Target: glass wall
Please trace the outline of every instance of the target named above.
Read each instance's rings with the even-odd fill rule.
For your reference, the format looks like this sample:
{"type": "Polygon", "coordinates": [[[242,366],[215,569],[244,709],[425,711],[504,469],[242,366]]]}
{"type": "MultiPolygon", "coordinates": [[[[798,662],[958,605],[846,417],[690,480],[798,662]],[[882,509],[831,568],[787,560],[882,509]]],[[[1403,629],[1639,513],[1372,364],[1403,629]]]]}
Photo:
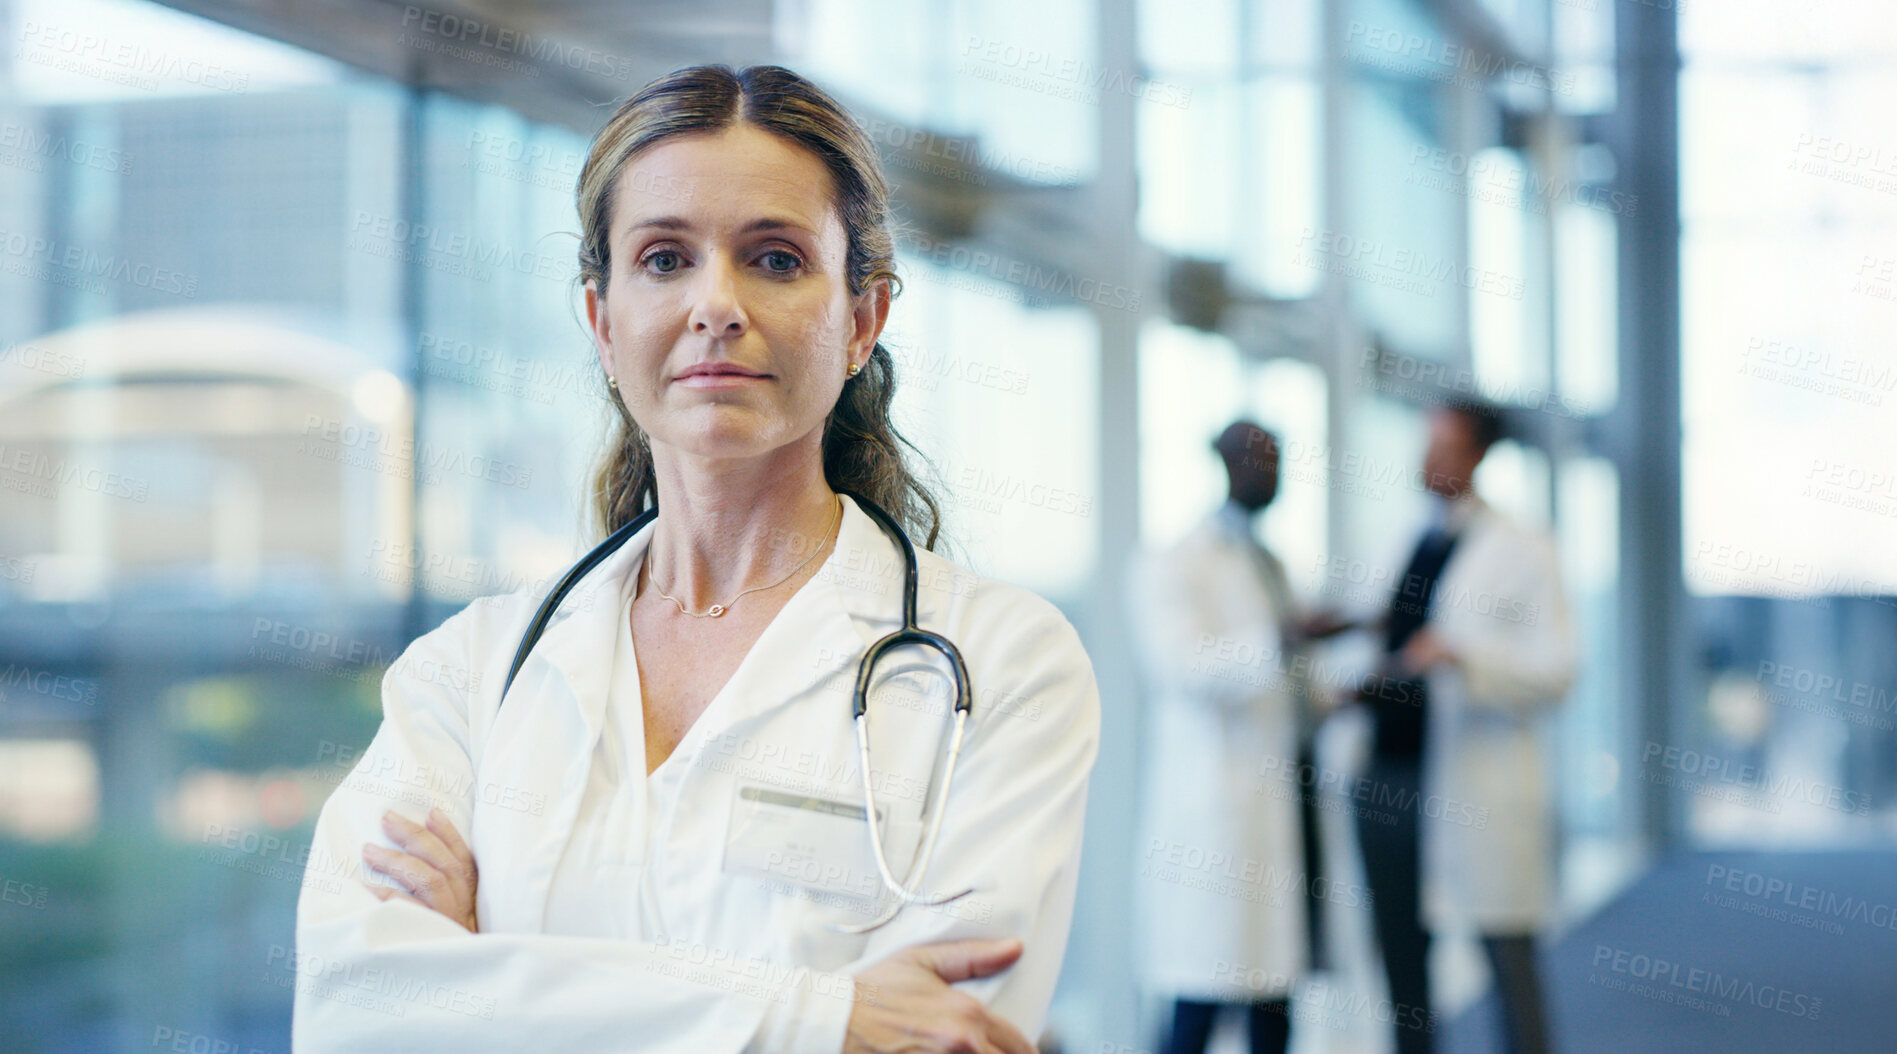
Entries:
{"type": "Polygon", "coordinates": [[[406,479],[357,467],[407,433],[414,410],[394,259],[353,248],[367,218],[399,212],[402,93],[309,54],[140,2],[0,4],[9,35],[0,122],[0,199],[6,202],[0,321],[0,508],[0,664],[0,873],[14,895],[0,921],[0,994],[14,1050],[144,1050],[156,1035],[200,1033],[245,1047],[280,1048],[290,997],[282,957],[315,812],[337,776],[338,752],[364,743],[378,722],[378,675],[405,640],[402,599],[359,571],[371,540],[408,538],[414,498],[406,479]]]}
{"type": "Polygon", "coordinates": [[[1888,542],[1897,507],[1897,433],[1891,426],[1897,391],[1897,148],[1888,114],[1897,96],[1897,30],[1883,12],[1847,3],[1820,3],[1808,12],[1749,2],[1727,12],[1681,11],[1681,98],[1684,549],[1689,587],[1697,594],[1707,692],[1678,709],[1679,747],[1702,759],[1707,774],[1679,797],[1687,835],[1697,843],[1856,844],[1897,835],[1897,731],[1890,650],[1861,646],[1897,630],[1897,558],[1888,542]]]}
{"type": "Polygon", "coordinates": [[[885,337],[903,378],[897,395],[899,428],[924,452],[940,452],[931,467],[946,501],[945,526],[951,557],[978,573],[1019,583],[1054,600],[1072,604],[1082,596],[1097,561],[1097,467],[1092,437],[1098,410],[1097,341],[1093,316],[1076,306],[1027,307],[1024,291],[988,277],[972,276],[905,253],[898,258],[905,284],[885,337]],[[1066,422],[1056,433],[1049,421],[1066,422]]]}

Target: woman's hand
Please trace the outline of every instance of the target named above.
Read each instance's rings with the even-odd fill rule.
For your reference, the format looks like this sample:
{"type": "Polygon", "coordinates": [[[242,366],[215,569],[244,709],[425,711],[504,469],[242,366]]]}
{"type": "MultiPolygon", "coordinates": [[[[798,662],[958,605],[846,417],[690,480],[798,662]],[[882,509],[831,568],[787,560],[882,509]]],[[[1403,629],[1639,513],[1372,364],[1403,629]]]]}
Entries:
{"type": "Polygon", "coordinates": [[[370,868],[395,880],[409,892],[405,893],[385,886],[366,884],[371,893],[385,901],[393,896],[426,906],[473,932],[478,932],[475,908],[477,872],[473,854],[445,814],[438,809],[430,809],[425,827],[416,824],[392,810],[383,813],[383,828],[403,852],[366,842],[362,855],[370,868]]]}
{"type": "Polygon", "coordinates": [[[1036,1048],[1009,1022],[990,1013],[980,1001],[950,986],[952,982],[995,974],[1012,965],[1023,951],[1019,939],[944,942],[901,949],[857,975],[857,979],[875,987],[876,1001],[854,1004],[842,1054],[1036,1054],[1036,1048]]]}

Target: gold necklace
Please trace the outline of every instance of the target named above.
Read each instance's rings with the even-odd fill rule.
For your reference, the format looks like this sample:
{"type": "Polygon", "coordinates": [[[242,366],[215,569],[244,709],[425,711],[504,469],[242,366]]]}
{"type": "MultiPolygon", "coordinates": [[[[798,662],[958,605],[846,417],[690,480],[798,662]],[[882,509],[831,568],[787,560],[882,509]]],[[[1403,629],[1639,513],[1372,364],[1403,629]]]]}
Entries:
{"type": "MultiPolygon", "coordinates": [[[[657,583],[655,575],[649,575],[654,588],[661,596],[673,602],[683,614],[697,618],[714,618],[722,616],[737,600],[750,593],[772,588],[787,581],[811,562],[824,546],[821,542],[806,559],[784,577],[773,583],[744,590],[725,604],[715,604],[702,613],[692,612],[677,598],[664,591],[657,583]]],[[[837,500],[837,511],[832,523],[832,530],[841,521],[842,503],[840,496],[837,500]]],[[[829,536],[829,530],[825,530],[825,542],[829,536]]]]}

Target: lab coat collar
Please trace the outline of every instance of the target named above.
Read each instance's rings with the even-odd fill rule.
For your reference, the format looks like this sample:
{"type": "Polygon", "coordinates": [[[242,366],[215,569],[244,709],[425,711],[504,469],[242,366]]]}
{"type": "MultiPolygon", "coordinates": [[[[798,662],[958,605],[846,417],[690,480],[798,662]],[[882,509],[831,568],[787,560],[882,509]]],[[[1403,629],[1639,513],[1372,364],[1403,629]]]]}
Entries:
{"type": "Polygon", "coordinates": [[[1470,488],[1455,499],[1448,499],[1432,494],[1432,505],[1429,526],[1433,529],[1439,529],[1459,535],[1480,517],[1488,511],[1488,505],[1470,488]]]}
{"type": "Polygon", "coordinates": [[[1252,513],[1236,501],[1229,498],[1211,514],[1211,521],[1218,530],[1232,538],[1249,539],[1253,538],[1252,527],[1252,513]]]}
{"type": "MultiPolygon", "coordinates": [[[[901,624],[904,563],[900,549],[848,495],[841,495],[844,506],[837,541],[816,574],[799,589],[760,636],[729,681],[715,710],[709,708],[700,721],[708,735],[756,719],[809,694],[809,690],[842,672],[852,672],[869,646],[901,624]]],[[[820,693],[820,705],[833,705],[846,714],[854,677],[839,678],[835,693],[820,693]]],[[[923,623],[931,622],[930,590],[922,589],[918,597],[918,619],[923,623]]],[[[696,729],[681,749],[705,742],[696,729]]]]}
{"type": "MultiPolygon", "coordinates": [[[[869,645],[900,624],[903,563],[899,548],[846,494],[837,542],[815,575],[802,586],[767,627],[719,694],[724,699],[702,715],[726,726],[763,714],[802,695],[809,687],[858,661],[869,645]]],[[[545,664],[577,708],[591,743],[599,733],[610,685],[611,661],[626,576],[636,567],[649,545],[653,528],[649,523],[599,566],[566,599],[527,661],[545,664]]],[[[931,617],[930,589],[919,596],[919,619],[926,624],[931,617]]],[[[522,669],[521,682],[532,683],[527,666],[522,669]]]]}
{"type": "MultiPolygon", "coordinates": [[[[599,565],[566,598],[520,671],[511,702],[499,715],[481,760],[488,779],[524,782],[535,777],[559,781],[544,821],[499,809],[476,813],[475,831],[532,847],[506,889],[484,889],[488,922],[498,931],[540,931],[554,866],[572,830],[603,727],[627,576],[646,552],[653,529],[649,524],[599,565]]],[[[895,543],[845,495],[838,540],[818,572],[782,608],[675,751],[679,756],[660,773],[689,771],[693,755],[720,734],[740,729],[792,701],[836,706],[845,715],[852,681],[839,677],[836,692],[811,692],[813,687],[858,663],[868,645],[900,624],[903,561],[895,543]]],[[[919,619],[926,625],[937,612],[926,588],[918,596],[919,619]]]]}

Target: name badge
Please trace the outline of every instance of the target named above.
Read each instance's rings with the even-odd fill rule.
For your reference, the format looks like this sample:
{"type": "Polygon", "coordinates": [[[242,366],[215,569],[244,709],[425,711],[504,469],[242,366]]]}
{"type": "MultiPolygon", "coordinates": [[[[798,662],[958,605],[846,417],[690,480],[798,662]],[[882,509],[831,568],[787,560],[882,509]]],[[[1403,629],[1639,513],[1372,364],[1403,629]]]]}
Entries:
{"type": "MultiPolygon", "coordinates": [[[[743,784],[733,801],[723,860],[723,870],[837,895],[874,900],[883,887],[869,840],[870,834],[863,805],[759,784],[743,784]]],[[[886,818],[886,811],[879,810],[879,821],[886,818]]],[[[884,824],[876,825],[880,837],[884,824]]]]}

